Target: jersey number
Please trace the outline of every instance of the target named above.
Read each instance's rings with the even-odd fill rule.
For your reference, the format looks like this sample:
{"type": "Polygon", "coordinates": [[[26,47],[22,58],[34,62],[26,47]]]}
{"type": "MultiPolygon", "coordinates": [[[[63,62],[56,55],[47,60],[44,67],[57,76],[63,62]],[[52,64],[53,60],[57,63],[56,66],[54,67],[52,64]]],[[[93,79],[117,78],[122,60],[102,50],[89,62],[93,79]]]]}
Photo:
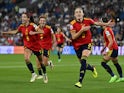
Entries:
{"type": "Polygon", "coordinates": [[[40,39],[43,39],[43,34],[40,34],[40,39]]]}
{"type": "Polygon", "coordinates": [[[28,30],[27,28],[25,33],[26,37],[26,40],[29,41],[28,30]]]}
{"type": "Polygon", "coordinates": [[[57,41],[60,42],[60,37],[57,37],[57,41]]]}
{"type": "Polygon", "coordinates": [[[85,33],[82,33],[82,38],[85,38],[85,33]]]}

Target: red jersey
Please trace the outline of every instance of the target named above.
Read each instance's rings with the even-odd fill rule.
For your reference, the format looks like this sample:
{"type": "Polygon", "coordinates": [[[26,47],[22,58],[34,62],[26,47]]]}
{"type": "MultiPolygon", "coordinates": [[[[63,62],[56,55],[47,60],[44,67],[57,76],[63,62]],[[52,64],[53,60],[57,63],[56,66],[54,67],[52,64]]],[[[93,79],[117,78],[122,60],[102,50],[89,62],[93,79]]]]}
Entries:
{"type": "Polygon", "coordinates": [[[109,41],[107,37],[107,36],[111,35],[113,42],[113,44],[111,48],[109,49],[113,49],[117,50],[118,48],[118,46],[115,40],[114,34],[112,30],[112,28],[108,27],[106,27],[103,32],[104,39],[106,43],[106,47],[108,47],[109,41]]]}
{"type": "Polygon", "coordinates": [[[30,30],[31,31],[35,31],[34,25],[35,24],[31,23],[27,26],[26,26],[22,24],[18,27],[18,31],[22,33],[23,37],[24,47],[26,47],[34,51],[38,51],[41,50],[39,39],[40,40],[37,36],[39,35],[29,35],[30,30]]]}
{"type": "MultiPolygon", "coordinates": [[[[81,36],[80,36],[76,39],[72,40],[72,44],[76,50],[82,45],[91,43],[92,35],[91,36],[91,31],[89,30],[84,32],[83,32],[81,36]]],[[[71,31],[76,31],[76,33],[79,32],[82,26],[82,25],[89,26],[95,23],[94,22],[92,19],[88,18],[84,18],[82,22],[79,22],[75,20],[71,21],[70,25],[71,24],[70,30],[71,28],[71,31]]]]}
{"type": "Polygon", "coordinates": [[[52,47],[52,37],[53,31],[51,27],[47,25],[43,28],[44,33],[42,34],[40,34],[40,40],[41,48],[48,50],[50,50],[52,47]]]}
{"type": "Polygon", "coordinates": [[[64,43],[64,37],[62,32],[58,33],[55,34],[55,35],[57,43],[57,44],[61,44],[64,43]]]}

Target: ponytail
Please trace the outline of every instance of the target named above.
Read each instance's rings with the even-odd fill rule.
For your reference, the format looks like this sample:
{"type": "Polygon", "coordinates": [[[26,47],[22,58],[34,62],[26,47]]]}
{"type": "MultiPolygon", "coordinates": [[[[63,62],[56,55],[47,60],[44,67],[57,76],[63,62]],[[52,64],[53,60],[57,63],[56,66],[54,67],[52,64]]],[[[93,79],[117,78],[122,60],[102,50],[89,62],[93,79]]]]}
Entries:
{"type": "Polygon", "coordinates": [[[35,23],[34,20],[33,16],[30,16],[30,22],[35,23]]]}

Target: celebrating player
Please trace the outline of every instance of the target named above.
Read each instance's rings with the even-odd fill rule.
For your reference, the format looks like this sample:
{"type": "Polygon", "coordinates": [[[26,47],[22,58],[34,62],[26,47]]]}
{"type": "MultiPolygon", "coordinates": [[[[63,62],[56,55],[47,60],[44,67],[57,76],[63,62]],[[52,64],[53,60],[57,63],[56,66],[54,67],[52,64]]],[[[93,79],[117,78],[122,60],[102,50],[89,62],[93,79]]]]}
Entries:
{"type": "Polygon", "coordinates": [[[58,25],[57,30],[55,34],[56,39],[57,43],[57,52],[58,58],[58,62],[61,62],[61,57],[64,41],[65,43],[65,39],[70,42],[72,41],[62,32],[61,26],[60,28],[58,25]]]}
{"type": "MultiPolygon", "coordinates": [[[[122,69],[119,63],[118,62],[118,46],[115,40],[114,34],[111,27],[107,26],[103,26],[104,32],[103,30],[103,35],[105,43],[105,44],[102,50],[101,51],[102,54],[104,54],[103,59],[101,63],[102,67],[111,75],[111,80],[110,78],[109,83],[115,82],[119,82],[124,81],[124,78],[122,74],[122,69]],[[111,60],[116,68],[118,73],[120,77],[117,81],[117,77],[113,72],[109,65],[107,63],[111,60]]],[[[108,18],[103,18],[102,21],[104,22],[108,22],[108,18]]]]}
{"type": "MultiPolygon", "coordinates": [[[[52,50],[52,45],[54,49],[55,45],[55,43],[56,41],[54,33],[51,27],[47,25],[46,24],[46,16],[43,16],[43,15],[39,17],[39,26],[38,26],[40,30],[44,31],[42,32],[44,33],[40,34],[40,40],[41,46],[42,50],[41,48],[42,56],[42,60],[45,66],[49,66],[48,65],[52,68],[53,68],[53,64],[52,61],[48,61],[50,52],[51,48],[52,50]]],[[[39,77],[38,75],[37,79],[41,79],[42,77],[41,65],[39,64],[38,60],[36,61],[39,74],[39,77]]],[[[44,79],[43,77],[44,81],[44,83],[47,83],[48,82],[48,78],[46,74],[44,79]]],[[[35,32],[31,33],[33,34],[37,33],[35,32]]]]}
{"type": "Polygon", "coordinates": [[[72,38],[72,45],[73,45],[76,52],[78,58],[81,64],[80,71],[79,81],[75,84],[76,87],[81,88],[82,86],[82,82],[85,75],[86,70],[91,70],[93,72],[93,76],[96,77],[97,77],[97,73],[95,67],[90,65],[90,64],[87,63],[87,59],[91,53],[92,42],[91,38],[92,39],[91,35],[90,26],[93,25],[110,25],[111,23],[111,21],[107,22],[109,23],[98,22],[94,22],[92,19],[88,18],[84,18],[84,13],[82,9],[83,8],[77,7],[74,12],[75,20],[74,20],[70,22],[71,26],[70,27],[71,31],[70,31],[72,38]]]}
{"type": "Polygon", "coordinates": [[[38,29],[38,28],[35,24],[30,22],[30,17],[27,13],[23,13],[21,17],[22,21],[22,23],[18,28],[18,30],[13,31],[3,32],[3,34],[15,34],[20,32],[20,34],[21,32],[23,36],[24,48],[24,58],[27,66],[29,70],[32,74],[32,76],[30,80],[30,82],[34,82],[37,76],[37,75],[34,71],[33,66],[30,59],[32,52],[36,55],[39,61],[42,68],[44,74],[46,74],[46,68],[42,61],[42,57],[40,52],[39,51],[41,50],[40,43],[40,39],[36,37],[38,37],[38,35],[33,35],[30,33],[35,32],[38,34],[43,33],[43,31],[38,29]],[[35,31],[38,30],[37,32],[35,31]]]}

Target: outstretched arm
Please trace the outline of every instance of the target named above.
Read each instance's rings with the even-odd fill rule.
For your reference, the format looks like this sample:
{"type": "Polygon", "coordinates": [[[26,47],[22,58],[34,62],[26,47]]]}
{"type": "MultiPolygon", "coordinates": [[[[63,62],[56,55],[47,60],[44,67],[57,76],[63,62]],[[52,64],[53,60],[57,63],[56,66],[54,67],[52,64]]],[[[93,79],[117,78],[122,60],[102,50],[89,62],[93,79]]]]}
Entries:
{"type": "Polygon", "coordinates": [[[54,33],[52,33],[52,49],[53,51],[56,46],[56,38],[54,33]]]}
{"type": "Polygon", "coordinates": [[[3,34],[17,34],[18,32],[18,30],[11,30],[13,31],[3,32],[1,33],[3,34]]]}
{"type": "Polygon", "coordinates": [[[40,28],[39,26],[35,26],[35,33],[34,31],[30,31],[29,34],[32,35],[39,34],[43,34],[45,32],[41,29],[40,28]]]}
{"type": "Polygon", "coordinates": [[[104,26],[114,26],[115,24],[116,23],[111,21],[113,20],[109,20],[107,23],[103,22],[94,22],[95,25],[104,26]]]}
{"type": "Polygon", "coordinates": [[[67,37],[64,33],[62,33],[64,37],[67,41],[72,42],[72,40],[67,37]]]}

